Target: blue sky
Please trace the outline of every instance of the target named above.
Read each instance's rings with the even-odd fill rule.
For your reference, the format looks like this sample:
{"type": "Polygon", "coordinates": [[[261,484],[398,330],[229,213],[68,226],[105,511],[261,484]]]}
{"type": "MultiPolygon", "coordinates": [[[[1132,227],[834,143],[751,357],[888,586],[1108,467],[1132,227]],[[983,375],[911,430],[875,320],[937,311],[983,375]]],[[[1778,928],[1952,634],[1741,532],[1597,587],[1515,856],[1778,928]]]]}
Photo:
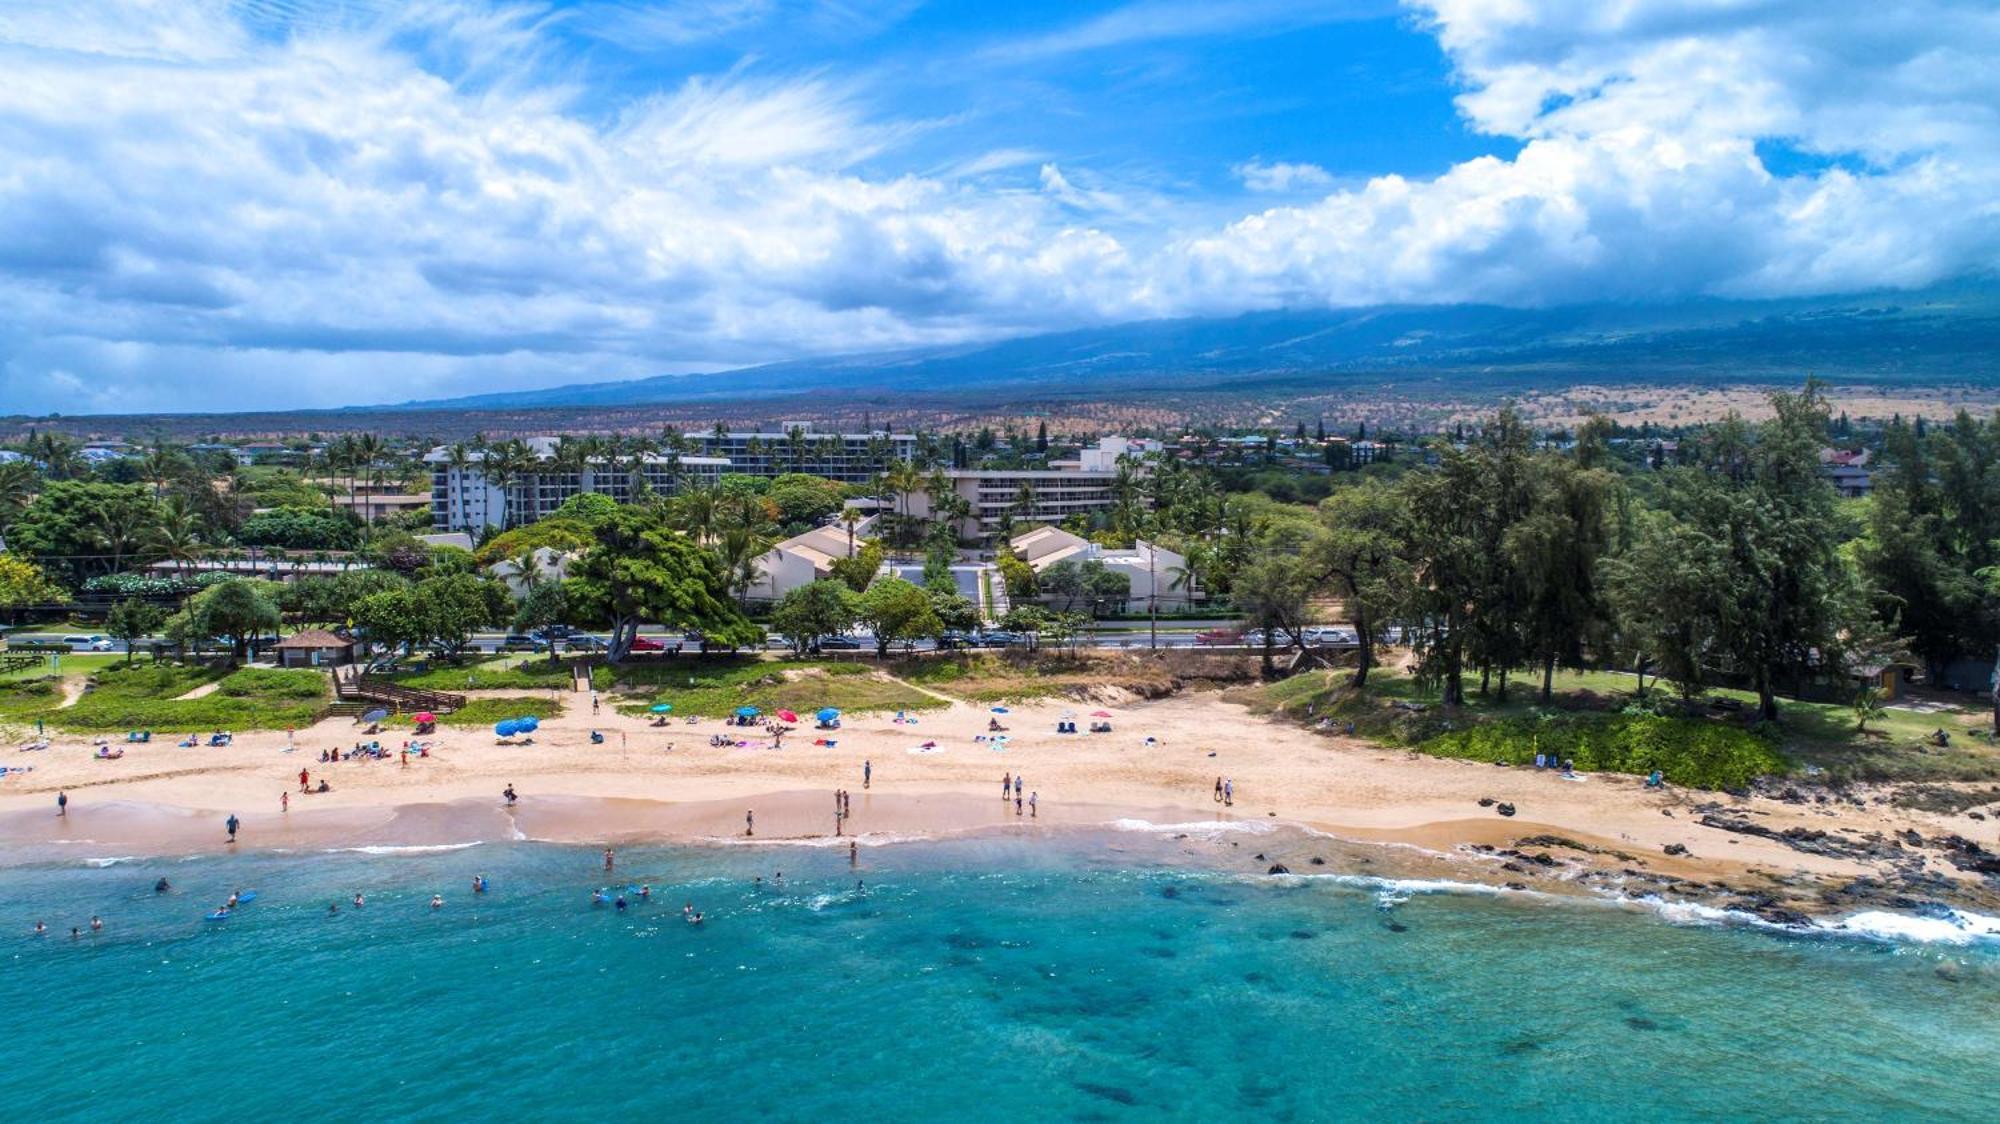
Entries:
{"type": "Polygon", "coordinates": [[[1924,284],[1993,270],[2000,172],[2000,8],[1983,0],[1288,0],[972,4],[916,0],[11,0],[0,17],[0,309],[0,410],[68,413],[343,405],[719,368],[802,356],[963,341],[1133,319],[1394,302],[1546,304],[1793,295],[1924,284]]]}

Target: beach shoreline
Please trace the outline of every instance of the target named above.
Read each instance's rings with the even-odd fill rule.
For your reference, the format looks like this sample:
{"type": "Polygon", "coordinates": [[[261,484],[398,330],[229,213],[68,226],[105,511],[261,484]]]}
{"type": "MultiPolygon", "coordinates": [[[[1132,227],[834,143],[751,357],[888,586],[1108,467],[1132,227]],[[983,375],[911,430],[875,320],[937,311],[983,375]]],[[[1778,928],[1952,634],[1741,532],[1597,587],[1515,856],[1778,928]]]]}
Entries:
{"type": "Polygon", "coordinates": [[[14,755],[38,767],[0,787],[0,863],[227,851],[223,819],[240,817],[240,849],[412,848],[523,840],[598,846],[766,844],[874,846],[989,831],[1098,829],[1128,823],[1278,840],[1244,852],[1235,869],[1302,868],[1325,849],[1352,848],[1346,860],[1406,854],[1426,872],[1451,871],[1464,880],[1569,893],[1660,894],[1780,917],[1829,915],[1910,897],[1991,911],[2000,905],[1991,883],[1902,838],[1977,834],[1981,822],[1855,798],[1840,802],[1644,788],[1639,778],[1597,774],[1572,783],[1551,772],[1438,759],[1304,729],[1201,692],[1112,705],[1114,735],[1054,735],[1055,722],[1079,704],[1051,700],[1019,704],[1000,717],[966,702],[900,722],[890,714],[849,715],[839,732],[794,731],[775,749],[758,732],[713,720],[658,726],[604,709],[594,718],[583,695],[540,726],[533,744],[503,744],[486,731],[445,728],[427,755],[400,762],[400,734],[380,734],[387,759],[322,763],[321,752],[368,738],[338,718],[298,732],[241,732],[232,746],[180,748],[158,736],[114,761],[95,760],[91,737],[61,736],[44,752],[14,755]],[[1035,807],[999,798],[1001,775],[1023,774],[1035,807]],[[847,791],[854,814],[836,827],[834,792],[847,791]],[[300,793],[299,771],[330,786],[326,793],[300,793]],[[1213,783],[1230,781],[1233,804],[1214,800],[1213,783]],[[1011,728],[1004,743],[984,741],[995,721],[1011,728]],[[1840,844],[1800,849],[1815,832],[1840,844]],[[68,815],[55,816],[56,792],[69,794],[68,815]],[[510,811],[500,793],[511,785],[521,799],[510,811]],[[745,812],[755,812],[756,835],[745,836],[745,812]]]}

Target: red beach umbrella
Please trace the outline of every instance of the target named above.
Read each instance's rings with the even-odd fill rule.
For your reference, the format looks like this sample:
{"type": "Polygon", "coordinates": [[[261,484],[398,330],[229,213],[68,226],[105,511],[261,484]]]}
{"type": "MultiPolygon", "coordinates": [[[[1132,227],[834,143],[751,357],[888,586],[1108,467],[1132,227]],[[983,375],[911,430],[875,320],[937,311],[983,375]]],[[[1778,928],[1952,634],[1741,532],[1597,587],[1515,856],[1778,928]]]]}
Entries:
{"type": "Polygon", "coordinates": [[[794,712],[787,710],[781,710],[777,712],[777,717],[783,721],[790,723],[795,723],[799,721],[798,716],[794,712]]]}
{"type": "Polygon", "coordinates": [[[1099,710],[1092,712],[1091,716],[1099,718],[1109,718],[1113,716],[1110,712],[1102,710],[1099,710]]]}

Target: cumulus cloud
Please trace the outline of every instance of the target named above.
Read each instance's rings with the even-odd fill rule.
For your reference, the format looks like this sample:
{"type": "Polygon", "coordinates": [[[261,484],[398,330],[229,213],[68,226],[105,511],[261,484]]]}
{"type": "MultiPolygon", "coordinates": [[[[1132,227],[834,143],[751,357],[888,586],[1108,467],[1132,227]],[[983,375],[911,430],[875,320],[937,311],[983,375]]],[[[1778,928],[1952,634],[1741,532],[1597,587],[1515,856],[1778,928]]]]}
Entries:
{"type": "MultiPolygon", "coordinates": [[[[0,409],[78,411],[379,401],[742,364],[809,354],[947,342],[1111,320],[1282,306],[1479,300],[1507,303],[1801,293],[1925,283],[1992,268],[2000,254],[2000,69],[2000,11],[1982,0],[1685,2],[1669,0],[1420,0],[1414,16],[1448,53],[1468,124],[1520,147],[1421,178],[1247,158],[1234,169],[1247,188],[1288,195],[1287,203],[1214,220],[1218,203],[1120,179],[1075,157],[976,143],[931,174],[898,164],[911,139],[953,126],[882,111],[864,80],[832,71],[773,76],[744,65],[610,106],[583,96],[588,77],[551,40],[562,10],[454,2],[340,5],[323,19],[298,20],[299,4],[151,3],[105,10],[21,1],[0,17],[0,409]],[[1758,153],[1774,142],[1800,155],[1803,171],[1776,175],[1758,153]]],[[[1144,3],[1078,41],[1097,51],[1131,36],[1193,34],[1195,7],[1144,3]]],[[[661,40],[736,12],[749,20],[760,4],[681,4],[661,40]]]]}

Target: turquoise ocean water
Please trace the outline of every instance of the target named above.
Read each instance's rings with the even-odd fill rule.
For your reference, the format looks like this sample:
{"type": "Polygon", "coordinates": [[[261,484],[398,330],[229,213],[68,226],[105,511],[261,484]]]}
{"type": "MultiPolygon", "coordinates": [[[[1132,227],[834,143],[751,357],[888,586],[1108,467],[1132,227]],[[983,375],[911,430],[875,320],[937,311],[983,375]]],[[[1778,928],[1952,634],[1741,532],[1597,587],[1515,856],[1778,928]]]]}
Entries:
{"type": "Polygon", "coordinates": [[[844,852],[812,848],[633,849],[620,854],[620,881],[651,881],[654,899],[623,914],[588,902],[603,879],[594,849],[521,843],[442,851],[298,854],[30,864],[0,871],[0,1120],[85,1119],[143,1112],[155,1119],[577,1119],[674,1112],[726,1120],[1153,1119],[1915,1120],[2000,1118],[2000,952],[1993,946],[1821,937],[1668,922],[1644,911],[1515,895],[1433,892],[1325,878],[1272,879],[1177,867],[1172,846],[1082,832],[1064,839],[983,838],[869,848],[853,871],[844,852]],[[200,918],[233,889],[255,886],[259,899],[223,923],[200,918]],[[97,937],[67,938],[95,912],[108,923],[97,937]],[[679,920],[688,900],[710,917],[699,929],[679,920]],[[473,873],[489,877],[489,894],[469,893],[473,873]],[[40,916],[51,935],[24,935],[40,916]]]}

